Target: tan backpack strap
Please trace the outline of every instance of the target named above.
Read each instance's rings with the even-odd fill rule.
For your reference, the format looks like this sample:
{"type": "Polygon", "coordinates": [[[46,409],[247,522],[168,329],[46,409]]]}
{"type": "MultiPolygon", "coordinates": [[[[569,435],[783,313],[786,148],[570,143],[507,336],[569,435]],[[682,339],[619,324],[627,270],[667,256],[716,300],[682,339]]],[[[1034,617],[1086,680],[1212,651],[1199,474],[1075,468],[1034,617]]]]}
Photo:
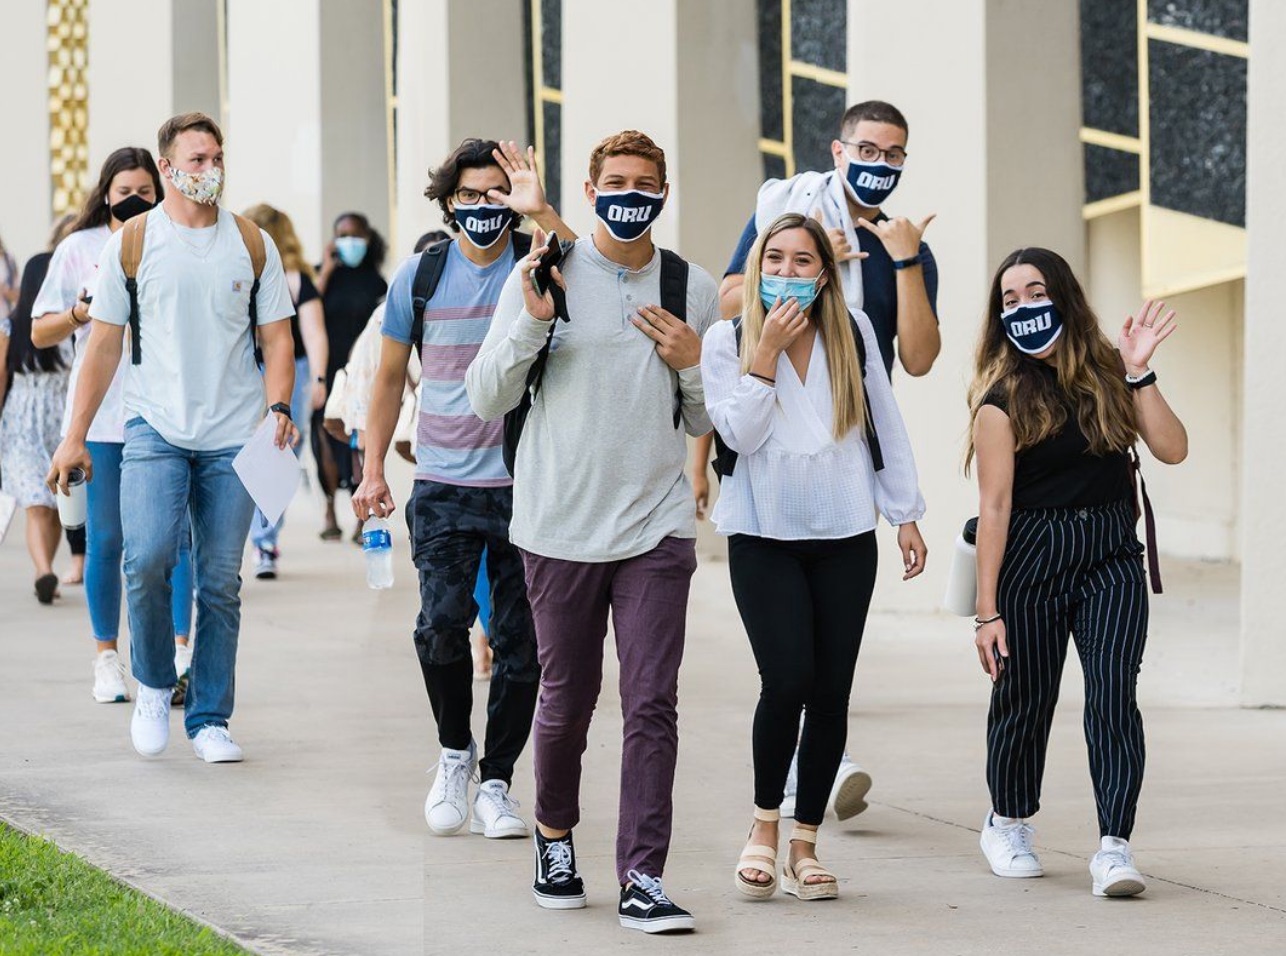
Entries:
{"type": "Polygon", "coordinates": [[[127,220],[122,229],[121,251],[120,258],[123,271],[127,279],[133,279],[137,277],[143,253],[145,232],[148,216],[140,215],[127,220]]]}
{"type": "Polygon", "coordinates": [[[254,278],[257,280],[261,278],[266,262],[266,253],[262,232],[257,224],[233,212],[233,217],[236,223],[244,244],[251,258],[254,278]]]}

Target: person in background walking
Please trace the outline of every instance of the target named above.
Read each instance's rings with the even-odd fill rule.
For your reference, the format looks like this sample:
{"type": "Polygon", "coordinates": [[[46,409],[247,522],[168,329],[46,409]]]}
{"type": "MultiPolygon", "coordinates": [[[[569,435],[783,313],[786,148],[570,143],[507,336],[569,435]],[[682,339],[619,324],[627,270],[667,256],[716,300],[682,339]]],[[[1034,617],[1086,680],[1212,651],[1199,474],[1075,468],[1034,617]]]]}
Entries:
{"type": "Polygon", "coordinates": [[[969,395],[972,426],[967,462],[976,459],[978,486],[976,651],[982,668],[993,683],[987,729],[987,779],[992,805],[983,822],[981,846],[992,872],[1001,877],[1040,877],[1044,871],[1032,845],[1034,831],[1028,821],[1039,809],[1045,757],[1070,633],[1080,657],[1085,683],[1084,725],[1101,842],[1089,865],[1094,896],[1134,896],[1146,889],[1129,847],[1144,770],[1144,732],[1135,689],[1148,628],[1148,597],[1131,472],[1134,445],[1140,437],[1158,461],[1177,465],[1187,454],[1187,432],[1162,395],[1149,364],[1158,346],[1175,331],[1174,313],[1151,301],[1126,319],[1113,349],[1066,260],[1050,250],[1026,247],[1009,255],[996,271],[988,297],[969,395]]]}

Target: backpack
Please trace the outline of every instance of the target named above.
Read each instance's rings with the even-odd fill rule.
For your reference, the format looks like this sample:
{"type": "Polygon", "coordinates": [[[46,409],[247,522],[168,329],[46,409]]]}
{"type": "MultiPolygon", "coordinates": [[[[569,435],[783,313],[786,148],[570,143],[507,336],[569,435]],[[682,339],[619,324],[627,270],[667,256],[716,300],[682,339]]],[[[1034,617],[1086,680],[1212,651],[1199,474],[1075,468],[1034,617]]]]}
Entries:
{"type": "MultiPolygon", "coordinates": [[[[141,364],[141,333],[137,278],[143,254],[148,214],[142,214],[129,219],[122,228],[120,260],[125,277],[130,307],[128,323],[131,330],[131,360],[134,365],[141,364]]],[[[234,212],[232,215],[251,260],[254,278],[250,293],[248,309],[249,329],[252,346],[255,342],[257,320],[257,296],[266,260],[266,251],[262,233],[257,225],[234,212]]],[[[256,362],[261,362],[259,350],[255,347],[256,362]]]]}
{"type": "MultiPolygon", "coordinates": [[[[884,462],[870,407],[869,393],[865,385],[867,356],[864,338],[856,320],[850,312],[850,323],[857,349],[859,364],[862,370],[865,417],[865,432],[874,470],[878,472],[884,469],[884,462]]],[[[713,434],[716,452],[713,464],[716,476],[720,480],[733,474],[739,453],[727,446],[716,429],[713,434]]],[[[737,352],[740,353],[742,329],[741,317],[732,319],[737,352]]]]}
{"type": "MultiPolygon", "coordinates": [[[[503,426],[503,460],[509,475],[514,476],[517,448],[536,394],[539,390],[550,352],[557,321],[570,321],[564,292],[554,283],[551,291],[555,307],[555,317],[551,320],[545,341],[528,371],[525,388],[519,405],[505,414],[503,426]]],[[[446,240],[429,247],[421,255],[412,287],[413,321],[410,339],[422,349],[424,311],[436,289],[444,267],[451,240],[446,240]]],[[[661,307],[686,322],[687,308],[688,263],[670,250],[660,248],[661,260],[660,289],[661,307]]],[[[515,231],[511,236],[516,261],[530,254],[531,236],[515,231]]],[[[682,425],[682,388],[676,383],[676,402],[673,418],[676,429],[682,425]]],[[[564,262],[575,246],[573,242],[563,243],[564,262]]]]}

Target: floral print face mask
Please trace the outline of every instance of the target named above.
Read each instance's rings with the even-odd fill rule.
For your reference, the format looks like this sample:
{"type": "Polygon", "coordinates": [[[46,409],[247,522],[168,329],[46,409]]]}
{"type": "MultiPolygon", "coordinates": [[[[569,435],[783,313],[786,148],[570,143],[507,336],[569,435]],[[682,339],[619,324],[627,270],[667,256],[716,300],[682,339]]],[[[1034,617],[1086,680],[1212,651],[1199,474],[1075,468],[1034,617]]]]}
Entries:
{"type": "Polygon", "coordinates": [[[207,205],[216,205],[223,189],[223,170],[217,167],[212,167],[200,173],[191,173],[171,166],[169,172],[170,181],[180,193],[194,202],[207,205]]]}

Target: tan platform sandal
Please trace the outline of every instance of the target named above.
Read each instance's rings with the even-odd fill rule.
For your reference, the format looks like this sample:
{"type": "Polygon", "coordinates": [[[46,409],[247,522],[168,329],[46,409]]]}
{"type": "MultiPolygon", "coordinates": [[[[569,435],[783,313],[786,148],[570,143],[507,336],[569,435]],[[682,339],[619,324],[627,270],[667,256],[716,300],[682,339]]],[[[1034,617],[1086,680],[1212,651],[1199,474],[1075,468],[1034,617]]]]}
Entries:
{"type": "MultiPolygon", "coordinates": [[[[775,894],[778,882],[776,868],[777,848],[761,844],[748,844],[743,850],[737,864],[735,875],[735,883],[738,890],[744,895],[753,899],[767,899],[775,894]],[[770,876],[769,882],[762,882],[748,879],[743,875],[742,870],[756,871],[770,876]]],[[[753,819],[763,822],[780,822],[780,810],[764,810],[755,806],[753,819]]]]}
{"type": "MultiPolygon", "coordinates": [[[[788,859],[784,866],[781,880],[783,890],[803,901],[838,898],[838,879],[814,858],[805,856],[793,869],[788,859]],[[831,878],[823,881],[810,883],[806,882],[809,878],[818,876],[831,878]]],[[[817,831],[795,825],[789,839],[813,845],[817,843],[817,831]]]]}

